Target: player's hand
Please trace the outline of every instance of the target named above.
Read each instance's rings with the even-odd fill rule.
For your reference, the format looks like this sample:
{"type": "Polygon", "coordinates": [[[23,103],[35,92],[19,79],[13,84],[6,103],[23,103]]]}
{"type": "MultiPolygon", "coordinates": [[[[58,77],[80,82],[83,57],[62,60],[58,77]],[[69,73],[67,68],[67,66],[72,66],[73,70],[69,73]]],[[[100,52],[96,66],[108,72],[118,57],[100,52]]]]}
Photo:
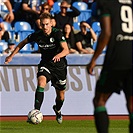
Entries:
{"type": "Polygon", "coordinates": [[[12,61],[12,57],[11,56],[7,56],[5,59],[4,65],[5,64],[7,64],[12,61]]]}
{"type": "Polygon", "coordinates": [[[56,55],[57,56],[54,56],[52,60],[54,60],[54,63],[57,62],[61,61],[60,60],[60,56],[56,55]]]}
{"type": "Polygon", "coordinates": [[[88,73],[88,74],[92,75],[96,75],[95,74],[93,71],[93,70],[96,64],[95,62],[90,62],[87,66],[86,68],[88,73]]]}

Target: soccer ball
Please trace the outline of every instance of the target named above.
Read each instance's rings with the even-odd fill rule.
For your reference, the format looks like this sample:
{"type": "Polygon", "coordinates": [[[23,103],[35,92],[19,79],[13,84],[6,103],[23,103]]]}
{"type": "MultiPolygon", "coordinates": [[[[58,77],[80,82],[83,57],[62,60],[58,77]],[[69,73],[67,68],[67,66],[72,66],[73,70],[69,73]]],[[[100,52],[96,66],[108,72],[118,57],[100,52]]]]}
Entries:
{"type": "Polygon", "coordinates": [[[38,124],[42,122],[43,118],[43,114],[38,110],[36,109],[31,110],[28,114],[28,120],[34,124],[38,124]]]}

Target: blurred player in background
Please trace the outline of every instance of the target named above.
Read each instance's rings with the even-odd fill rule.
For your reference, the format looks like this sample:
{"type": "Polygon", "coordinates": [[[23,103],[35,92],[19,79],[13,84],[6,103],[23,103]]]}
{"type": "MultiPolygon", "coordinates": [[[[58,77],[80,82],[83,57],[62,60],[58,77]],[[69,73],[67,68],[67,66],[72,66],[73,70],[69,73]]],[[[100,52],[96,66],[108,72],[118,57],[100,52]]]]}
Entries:
{"type": "Polygon", "coordinates": [[[102,70],[100,76],[99,80],[98,80],[96,85],[95,96],[93,100],[94,106],[94,111],[95,123],[97,130],[98,133],[108,133],[109,131],[109,120],[107,112],[105,105],[110,96],[115,92],[115,93],[119,94],[122,89],[125,95],[127,109],[129,113],[129,118],[130,122],[129,127],[129,133],[133,133],[133,101],[132,80],[132,51],[133,29],[133,25],[132,4],[132,0],[109,0],[111,1],[103,0],[97,0],[98,8],[98,12],[100,16],[101,28],[102,28],[100,36],[98,40],[98,44],[95,52],[90,62],[87,66],[87,70],[89,74],[93,75],[93,68],[94,68],[96,64],[96,60],[101,53],[105,46],[107,45],[107,50],[102,70]]]}
{"type": "Polygon", "coordinates": [[[69,52],[69,51],[65,38],[60,30],[57,29],[52,27],[51,16],[49,13],[42,13],[40,17],[40,22],[42,29],[41,29],[30,35],[28,37],[18,44],[14,51],[5,59],[5,64],[9,63],[17,52],[28,43],[32,42],[36,42],[38,45],[40,49],[41,56],[41,60],[38,66],[38,70],[37,77],[38,82],[36,91],[35,96],[35,109],[36,109],[40,110],[44,97],[44,89],[47,83],[51,80],[52,84],[53,87],[54,85],[56,92],[56,100],[55,98],[56,105],[53,106],[53,108],[56,114],[56,119],[59,124],[62,123],[62,119],[61,108],[63,105],[65,94],[66,85],[67,65],[67,61],[65,57],[69,52]]]}

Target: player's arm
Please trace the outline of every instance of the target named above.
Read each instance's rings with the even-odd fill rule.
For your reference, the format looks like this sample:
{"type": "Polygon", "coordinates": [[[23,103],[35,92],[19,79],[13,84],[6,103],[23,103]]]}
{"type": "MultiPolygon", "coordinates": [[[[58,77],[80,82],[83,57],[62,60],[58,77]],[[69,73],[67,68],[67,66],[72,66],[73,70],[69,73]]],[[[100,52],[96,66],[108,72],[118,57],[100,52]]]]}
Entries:
{"type": "Polygon", "coordinates": [[[55,61],[53,62],[57,62],[61,60],[59,59],[69,54],[69,50],[68,46],[66,42],[61,42],[60,44],[63,50],[61,51],[63,52],[61,52],[55,56],[54,56],[53,60],[55,61]]]}
{"type": "Polygon", "coordinates": [[[25,39],[18,44],[14,50],[10,55],[6,57],[5,62],[5,64],[7,64],[12,61],[12,59],[15,55],[16,54],[28,43],[28,39],[27,38],[25,39]]]}
{"type": "Polygon", "coordinates": [[[110,39],[111,33],[111,20],[110,16],[105,16],[101,18],[101,30],[102,28],[101,33],[98,39],[96,50],[90,62],[87,67],[87,69],[88,73],[92,75],[93,69],[95,67],[96,63],[95,64],[97,57],[98,59],[98,57],[102,52],[105,47],[108,43],[110,39]]]}

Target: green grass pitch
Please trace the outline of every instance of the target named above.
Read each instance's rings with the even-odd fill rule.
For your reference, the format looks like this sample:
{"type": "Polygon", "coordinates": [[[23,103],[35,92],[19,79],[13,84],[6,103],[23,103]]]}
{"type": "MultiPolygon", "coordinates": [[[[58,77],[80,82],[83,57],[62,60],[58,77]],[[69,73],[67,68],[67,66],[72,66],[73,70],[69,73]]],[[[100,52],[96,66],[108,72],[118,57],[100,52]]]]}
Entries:
{"type": "MultiPolygon", "coordinates": [[[[37,125],[30,124],[24,121],[0,121],[0,133],[96,133],[95,125],[94,124],[94,120],[64,120],[62,124],[58,124],[55,120],[44,120],[43,122],[37,125]]],[[[109,133],[128,133],[128,120],[110,120],[110,124],[109,133]]]]}

